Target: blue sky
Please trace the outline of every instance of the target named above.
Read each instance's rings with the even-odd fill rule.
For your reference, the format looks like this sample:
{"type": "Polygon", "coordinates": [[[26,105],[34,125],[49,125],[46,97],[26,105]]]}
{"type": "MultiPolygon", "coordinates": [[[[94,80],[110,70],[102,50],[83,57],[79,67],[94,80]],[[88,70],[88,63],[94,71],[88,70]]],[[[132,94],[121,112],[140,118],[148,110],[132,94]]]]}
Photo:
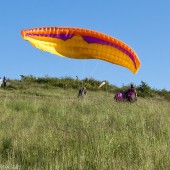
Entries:
{"type": "Polygon", "coordinates": [[[46,76],[53,77],[69,77],[76,78],[77,75],[80,79],[92,77],[97,80],[107,80],[109,83],[120,87],[132,83],[139,86],[142,80],[154,89],[165,89],[170,90],[170,36],[170,0],[145,0],[141,1],[131,0],[126,1],[124,0],[88,0],[84,1],[76,0],[31,0],[27,1],[17,0],[13,1],[9,0],[1,1],[0,20],[1,43],[0,47],[1,53],[0,57],[1,59],[0,76],[3,77],[4,75],[8,78],[13,79],[20,79],[20,75],[32,75],[38,77],[42,77],[46,76]],[[119,39],[133,48],[140,59],[141,63],[141,67],[136,76],[127,69],[104,61],[96,60],[79,60],[64,58],[45,52],[43,52],[35,48],[28,42],[23,40],[20,34],[20,30],[37,27],[41,27],[44,26],[68,26],[85,28],[99,31],[119,39]]]}

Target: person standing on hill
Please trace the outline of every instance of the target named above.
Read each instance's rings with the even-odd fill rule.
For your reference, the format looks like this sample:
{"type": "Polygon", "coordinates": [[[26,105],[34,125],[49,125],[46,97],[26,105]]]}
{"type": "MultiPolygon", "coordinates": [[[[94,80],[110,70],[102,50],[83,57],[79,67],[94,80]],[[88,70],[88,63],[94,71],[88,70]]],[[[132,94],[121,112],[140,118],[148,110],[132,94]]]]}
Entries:
{"type": "Polygon", "coordinates": [[[7,81],[5,76],[4,75],[3,81],[3,85],[4,89],[6,86],[6,81],[7,81]]]}
{"type": "Polygon", "coordinates": [[[134,92],[137,99],[137,93],[136,89],[133,85],[132,83],[131,86],[128,92],[134,92]]]}
{"type": "Polygon", "coordinates": [[[86,95],[87,93],[86,87],[84,87],[80,89],[79,88],[78,97],[86,95]]]}

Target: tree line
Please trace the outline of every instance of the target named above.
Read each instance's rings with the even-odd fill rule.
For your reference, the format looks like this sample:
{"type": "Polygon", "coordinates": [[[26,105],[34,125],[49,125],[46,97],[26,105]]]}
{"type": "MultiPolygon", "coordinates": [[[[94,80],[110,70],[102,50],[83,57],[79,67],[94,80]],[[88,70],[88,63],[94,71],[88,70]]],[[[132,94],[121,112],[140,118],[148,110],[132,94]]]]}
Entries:
{"type": "MultiPolygon", "coordinates": [[[[77,76],[76,79],[75,79],[71,77],[65,77],[61,78],[45,76],[43,77],[36,77],[31,75],[25,76],[26,75],[21,75],[21,80],[8,80],[8,84],[7,89],[23,89],[33,85],[41,85],[41,87],[46,88],[59,87],[65,89],[70,89],[70,88],[74,89],[78,89],[82,87],[86,87],[88,90],[95,91],[105,91],[109,93],[114,93],[121,92],[127,90],[130,86],[130,84],[126,85],[121,86],[123,87],[118,87],[109,83],[110,82],[103,80],[107,83],[99,89],[99,85],[104,81],[95,80],[94,78],[89,78],[79,79],[77,76]]],[[[160,90],[151,88],[146,82],[142,81],[141,80],[141,84],[137,86],[138,85],[133,85],[135,86],[139,97],[153,97],[158,96],[163,97],[168,100],[170,100],[170,91],[169,91],[165,89],[160,90]]]]}

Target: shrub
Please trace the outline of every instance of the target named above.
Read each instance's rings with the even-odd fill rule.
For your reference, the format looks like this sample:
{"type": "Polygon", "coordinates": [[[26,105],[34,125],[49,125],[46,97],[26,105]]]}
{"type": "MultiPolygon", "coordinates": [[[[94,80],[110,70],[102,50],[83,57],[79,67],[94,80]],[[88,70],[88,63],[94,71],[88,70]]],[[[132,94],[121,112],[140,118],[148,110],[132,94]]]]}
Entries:
{"type": "Polygon", "coordinates": [[[142,81],[141,80],[141,85],[138,87],[137,88],[138,96],[143,97],[153,97],[155,92],[153,91],[155,90],[151,89],[151,87],[146,83],[142,81]]]}

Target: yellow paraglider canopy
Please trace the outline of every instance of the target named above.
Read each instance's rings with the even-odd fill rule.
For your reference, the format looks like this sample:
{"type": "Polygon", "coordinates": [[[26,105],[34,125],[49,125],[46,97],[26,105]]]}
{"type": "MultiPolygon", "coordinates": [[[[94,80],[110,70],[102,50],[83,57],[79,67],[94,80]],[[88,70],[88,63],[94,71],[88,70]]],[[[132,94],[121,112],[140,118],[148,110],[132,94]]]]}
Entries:
{"type": "Polygon", "coordinates": [[[21,31],[21,34],[24,39],[29,41],[32,45],[44,51],[50,52],[50,53],[71,58],[80,59],[99,59],[128,68],[130,70],[135,74],[140,67],[140,61],[138,57],[131,47],[121,41],[117,39],[102,33],[91,30],[84,29],[80,28],[60,27],[44,27],[40,28],[36,28],[24,30],[21,31]]]}

